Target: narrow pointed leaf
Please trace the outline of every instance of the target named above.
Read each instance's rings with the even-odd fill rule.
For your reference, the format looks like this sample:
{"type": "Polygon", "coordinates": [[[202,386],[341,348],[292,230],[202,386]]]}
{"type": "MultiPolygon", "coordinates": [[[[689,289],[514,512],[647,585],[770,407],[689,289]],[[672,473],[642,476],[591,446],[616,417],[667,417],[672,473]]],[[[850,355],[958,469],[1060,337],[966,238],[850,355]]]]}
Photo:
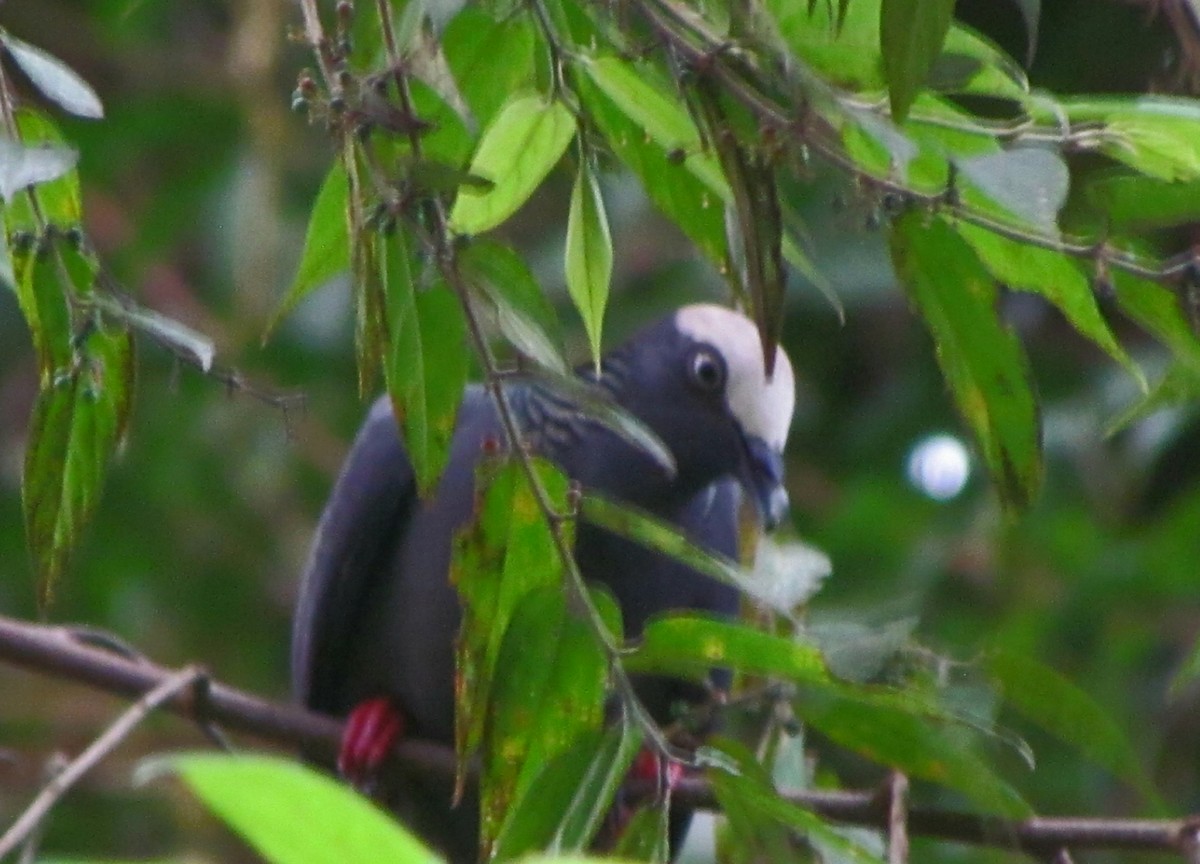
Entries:
{"type": "Polygon", "coordinates": [[[896,123],[904,121],[919,91],[925,84],[936,60],[941,53],[953,18],[955,0],[883,0],[880,15],[880,31],[883,66],[888,85],[892,115],[896,123]]]}
{"type": "Polygon", "coordinates": [[[1028,657],[1005,651],[994,651],[987,659],[987,670],[1000,682],[1006,702],[1022,714],[1067,744],[1079,748],[1086,756],[1128,782],[1148,801],[1162,810],[1163,805],[1150,780],[1144,772],[1127,736],[1091,697],[1056,671],[1028,657]]]}
{"type": "Polygon", "coordinates": [[[804,688],[792,704],[798,715],[833,741],[881,764],[894,767],[909,775],[944,785],[962,793],[985,811],[1015,818],[1029,816],[1030,808],[1013,788],[988,767],[986,763],[956,735],[954,727],[944,728],[938,719],[925,716],[900,694],[828,685],[804,688]]]}
{"type": "Polygon", "coordinates": [[[337,160],[330,169],[316,197],[309,219],[300,264],[290,287],[273,314],[264,332],[263,341],[267,339],[281,320],[295,308],[310,292],[350,269],[349,232],[347,214],[349,188],[347,176],[341,161],[337,160]]]}
{"type": "Polygon", "coordinates": [[[613,850],[614,856],[635,861],[648,862],[652,864],[669,864],[669,810],[667,798],[663,796],[660,801],[640,807],[629,821],[613,850]]]}
{"type": "Polygon", "coordinates": [[[501,861],[513,859],[534,850],[544,848],[552,852],[571,852],[585,847],[596,831],[642,742],[641,731],[623,716],[607,730],[584,733],[568,751],[561,754],[545,767],[535,780],[529,792],[517,803],[503,827],[493,860],[501,861]]]}
{"type": "Polygon", "coordinates": [[[347,786],[289,759],[268,756],[195,753],[160,758],[143,764],[138,773],[142,782],[169,773],[177,774],[191,791],[217,816],[273,864],[372,864],[383,860],[399,864],[439,864],[443,861],[385,812],[347,786]]]}
{"type": "Polygon", "coordinates": [[[131,404],[134,373],[132,339],[127,331],[96,330],[85,339],[71,368],[44,385],[33,408],[22,485],[26,533],[38,577],[42,604],[48,603],[96,506],[111,457],[123,433],[131,404]]]}
{"type": "MultiPolygon", "coordinates": [[[[530,790],[535,777],[548,762],[570,748],[579,736],[601,729],[607,670],[605,654],[584,619],[568,612],[562,584],[547,584],[532,589],[518,601],[505,632],[492,679],[481,759],[482,846],[491,849],[509,808],[530,790]]],[[[620,612],[608,595],[602,595],[601,607],[610,625],[619,629],[620,612]]]]}
{"type": "Polygon", "coordinates": [[[1022,508],[1031,502],[1041,483],[1040,413],[1020,342],[998,318],[995,284],[970,247],[939,218],[928,219],[922,214],[910,213],[895,221],[891,237],[892,256],[897,272],[935,340],[940,365],[961,412],[975,434],[990,473],[1007,505],[1022,508]]]}
{"type": "Polygon", "coordinates": [[[60,273],[52,256],[39,256],[24,253],[16,262],[16,279],[18,303],[30,332],[38,364],[40,387],[44,392],[53,380],[71,361],[72,325],[67,292],[71,289],[61,282],[60,273]]]}
{"type": "Polygon", "coordinates": [[[185,357],[204,373],[211,369],[216,353],[216,346],[211,338],[173,319],[147,308],[128,302],[115,303],[98,296],[95,301],[111,318],[121,321],[130,327],[139,331],[177,355],[185,357]]]}
{"type": "Polygon", "coordinates": [[[41,93],[69,112],[78,116],[93,119],[103,118],[104,113],[101,101],[90,85],[62,61],[42,49],[16,38],[6,31],[0,30],[0,40],[8,53],[41,93]]]}
{"type": "Polygon", "coordinates": [[[465,186],[461,188],[450,214],[451,227],[458,233],[472,234],[490,230],[503,222],[525,203],[561,157],[576,130],[575,118],[561,102],[548,102],[536,94],[514,96],[498,113],[484,133],[471,164],[470,173],[491,181],[495,185],[484,191],[465,186]]]}
{"type": "MultiPolygon", "coordinates": [[[[594,492],[585,491],[581,504],[581,515],[585,520],[678,560],[714,579],[737,588],[756,601],[769,608],[780,599],[772,586],[759,584],[734,561],[712,553],[686,537],[675,526],[625,504],[614,501],[594,492]]],[[[786,615],[792,612],[791,608],[777,610],[786,615]]]]}
{"type": "Polygon", "coordinates": [[[389,334],[385,373],[389,396],[411,460],[421,496],[431,495],[448,460],[458,410],[467,376],[467,356],[464,343],[466,326],[457,299],[446,286],[438,284],[420,292],[416,291],[411,250],[405,233],[398,230],[380,244],[381,271],[389,334]]]}
{"type": "Polygon", "coordinates": [[[824,659],[816,647],[771,634],[745,624],[698,613],[680,613],[653,618],[648,622],[635,650],[627,656],[625,666],[632,671],[651,672],[687,676],[703,680],[713,667],[725,667],[756,675],[769,675],[800,682],[820,682],[830,680],[824,659]]]}
{"type": "MultiPolygon", "coordinates": [[[[456,649],[456,742],[462,768],[482,742],[495,669],[509,621],[523,597],[537,588],[562,585],[561,563],[548,528],[518,464],[486,462],[478,468],[476,518],[455,539],[449,574],[463,602],[463,617],[456,649]]],[[[552,465],[538,460],[534,466],[555,510],[566,512],[567,479],[552,465]]]]}
{"type": "Polygon", "coordinates": [[[568,367],[560,352],[561,335],[556,313],[525,263],[515,250],[487,238],[478,238],[462,252],[459,260],[465,274],[494,306],[497,326],[508,341],[521,353],[548,371],[564,375],[568,373],[568,367]]]}
{"type": "Polygon", "coordinates": [[[602,347],[602,332],[613,267],[613,251],[607,216],[596,178],[584,163],[579,170],[572,194],[567,231],[565,258],[565,272],[568,291],[583,321],[588,338],[593,362],[598,374],[602,347]]]}

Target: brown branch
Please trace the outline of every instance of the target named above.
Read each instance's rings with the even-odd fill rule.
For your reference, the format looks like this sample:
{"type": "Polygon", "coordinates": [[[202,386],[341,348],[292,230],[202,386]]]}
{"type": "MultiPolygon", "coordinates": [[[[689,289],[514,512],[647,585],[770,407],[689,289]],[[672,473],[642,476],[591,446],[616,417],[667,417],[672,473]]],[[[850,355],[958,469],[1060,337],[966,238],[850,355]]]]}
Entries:
{"type": "MultiPolygon", "coordinates": [[[[908,807],[906,819],[908,835],[1028,852],[1052,860],[1063,848],[1156,851],[1184,856],[1193,863],[1200,838],[1200,816],[1183,819],[1130,819],[1043,817],[1015,820],[926,807],[908,807]]],[[[118,640],[105,641],[71,628],[31,624],[0,616],[0,662],[71,680],[117,695],[138,699],[180,675],[177,671],[113,650],[118,640]]],[[[168,696],[160,707],[201,724],[211,723],[331,759],[341,738],[342,722],[292,705],[273,702],[213,681],[198,698],[195,688],[184,688],[168,696]]],[[[834,821],[888,830],[895,794],[890,785],[887,790],[797,791],[782,794],[790,802],[834,821]]],[[[409,773],[428,776],[452,776],[456,768],[453,749],[433,742],[405,739],[396,746],[393,754],[396,765],[409,773]]],[[[720,810],[709,781],[699,776],[684,776],[672,792],[674,802],[701,809],[720,810]]],[[[630,783],[631,795],[653,792],[630,783]]]]}

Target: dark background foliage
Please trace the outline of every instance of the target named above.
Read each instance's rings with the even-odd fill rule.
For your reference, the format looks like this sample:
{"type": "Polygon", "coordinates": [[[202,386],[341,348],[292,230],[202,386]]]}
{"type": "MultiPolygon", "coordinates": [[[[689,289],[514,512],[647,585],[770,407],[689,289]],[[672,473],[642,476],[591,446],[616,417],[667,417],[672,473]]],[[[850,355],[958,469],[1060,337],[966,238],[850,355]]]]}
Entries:
{"type": "MultiPolygon", "coordinates": [[[[111,473],[100,509],[46,617],[108,628],[164,664],[203,663],[219,678],[268,695],[286,696],[286,640],[295,583],[321,503],[364,407],[357,394],[347,292],[332,286],[307,301],[264,347],[258,338],[298,259],[307,212],[330,157],[327,139],[286,108],[305,51],[283,38],[299,17],[283,0],[174,2],[9,0],[0,7],[3,27],[66,60],[102,94],[109,115],[101,122],[63,119],[64,132],[80,149],[87,227],[114,275],[145,304],[214,337],[221,360],[263,388],[305,392],[308,409],[290,414],[198,375],[149,343],[139,346],[137,402],[127,442],[111,473]]],[[[788,453],[794,530],[831,556],[835,572],[811,608],[812,621],[828,628],[913,621],[913,638],[931,651],[964,661],[995,645],[1030,654],[1058,669],[1093,696],[1128,733],[1174,813],[1200,809],[1200,692],[1194,684],[1172,695],[1167,687],[1200,629],[1200,491],[1196,484],[1196,413],[1167,411],[1106,440],[1104,427],[1136,397],[1134,382],[1037,298],[1005,296],[1006,313],[1028,350],[1044,409],[1048,480],[1037,504],[1014,520],[1004,516],[978,462],[963,493],[944,503],[925,496],[906,476],[906,459],[920,440],[940,432],[967,440],[938,370],[931,341],[895,284],[875,215],[839,177],[820,173],[794,195],[808,222],[815,259],[847,309],[844,325],[818,292],[797,282],[790,291],[784,341],[800,373],[799,411],[788,453]]],[[[43,848],[56,854],[169,855],[193,845],[216,857],[221,829],[156,786],[132,789],[130,767],[147,752],[200,743],[197,733],[177,721],[158,719],[141,732],[55,812],[43,848]]],[[[1174,85],[1175,35],[1138,5],[1047,0],[1032,83],[1068,92],[1127,92],[1174,85]]],[[[604,181],[617,253],[609,341],[682,301],[723,295],[722,283],[628,181],[612,175],[604,181]]],[[[50,754],[79,749],[118,708],[116,700],[0,666],[0,826],[35,792],[50,754]]],[[[33,619],[39,614],[22,528],[19,473],[37,370],[13,296],[0,290],[0,612],[33,619]]],[[[1140,809],[1133,792],[1080,755],[1004,716],[1034,746],[1039,766],[1031,776],[1000,747],[998,754],[1038,812],[1102,814],[1140,809]]],[[[570,178],[563,174],[506,226],[569,321],[560,261],[570,178]]],[[[1025,35],[1008,3],[960,2],[959,15],[1022,56],[1025,35]]],[[[1137,359],[1152,371],[1162,364],[1156,348],[1114,317],[1137,359]]],[[[963,700],[989,701],[966,668],[949,668],[963,679],[963,700]]],[[[942,860],[1008,860],[1003,854],[942,849],[942,860]]],[[[587,356],[581,328],[571,325],[573,359],[587,356]]],[[[842,768],[868,782],[874,771],[850,764],[842,768]]]]}

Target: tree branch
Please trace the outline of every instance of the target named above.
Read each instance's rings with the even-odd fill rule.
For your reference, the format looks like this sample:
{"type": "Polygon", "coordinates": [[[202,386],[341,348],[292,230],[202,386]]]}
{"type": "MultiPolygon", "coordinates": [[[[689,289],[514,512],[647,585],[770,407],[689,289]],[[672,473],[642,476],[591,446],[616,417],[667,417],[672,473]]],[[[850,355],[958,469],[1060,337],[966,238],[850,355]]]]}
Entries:
{"type": "MultiPolygon", "coordinates": [[[[910,807],[905,815],[908,835],[1022,851],[1052,860],[1063,848],[1156,851],[1190,857],[1200,845],[1200,815],[1182,819],[1033,818],[1010,820],[934,808],[910,807]]],[[[137,699],[173,680],[178,681],[181,673],[119,650],[119,640],[68,627],[31,624],[0,616],[0,662],[71,680],[102,691],[137,699]]],[[[160,707],[203,725],[212,723],[332,760],[341,739],[342,722],[292,705],[274,702],[212,681],[207,689],[184,688],[168,696],[160,707]]],[[[891,785],[881,790],[801,791],[782,793],[787,800],[831,820],[887,831],[892,824],[895,792],[891,785]]],[[[393,755],[396,765],[409,773],[431,776],[453,776],[456,760],[451,747],[407,738],[396,745],[393,755]]],[[[675,803],[710,810],[720,809],[708,780],[691,775],[680,780],[672,795],[675,803]]],[[[630,793],[653,794],[631,781],[630,793]]]]}

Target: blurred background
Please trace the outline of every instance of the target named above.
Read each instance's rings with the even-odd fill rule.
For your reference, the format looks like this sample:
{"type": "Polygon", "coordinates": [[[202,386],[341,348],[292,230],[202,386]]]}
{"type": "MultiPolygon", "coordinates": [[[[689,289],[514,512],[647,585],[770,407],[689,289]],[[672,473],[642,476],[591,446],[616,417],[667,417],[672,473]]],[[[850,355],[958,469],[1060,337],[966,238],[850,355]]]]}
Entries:
{"type": "MultiPolygon", "coordinates": [[[[322,502],[365,407],[357,394],[346,286],[331,285],[307,301],[264,346],[263,326],[294,272],[310,203],[332,156],[327,139],[287,106],[306,52],[286,37],[300,16],[287,1],[4,0],[0,26],[67,61],[101,93],[108,115],[101,123],[57,118],[80,153],[87,229],[113,273],[141,302],[215,338],[220,360],[264,389],[305,393],[307,410],[290,414],[178,366],[151,343],[140,345],[136,404],[127,443],[114,466],[96,517],[47,618],[110,629],[162,664],[202,663],[224,682],[285,698],[289,617],[299,573],[322,502]]],[[[930,340],[894,283],[877,217],[839,178],[816,167],[811,181],[790,191],[807,221],[811,253],[845,308],[845,323],[812,285],[791,285],[785,341],[802,379],[788,462],[793,532],[830,555],[834,572],[813,604],[811,620],[828,631],[912,641],[963,662],[996,644],[1029,654],[1060,670],[1094,697],[1128,734],[1175,814],[1200,810],[1200,688],[1168,689],[1200,629],[1200,421],[1195,410],[1165,410],[1108,439],[1106,425],[1137,398],[1136,385],[1034,296],[1009,295],[1005,310],[1026,344],[1044,407],[1048,482],[1036,506],[1013,521],[1002,514],[943,386],[930,340]]],[[[174,718],[154,718],[54,811],[42,848],[57,856],[239,860],[250,854],[167,782],[134,789],[131,768],[149,752],[204,745],[198,733],[174,718]]],[[[1045,0],[1033,83],[1064,93],[1187,88],[1186,51],[1168,20],[1135,3],[1045,0]]],[[[726,296],[720,279],[648,205],[632,178],[609,175],[604,186],[619,267],[608,333],[611,341],[681,302],[726,296]]],[[[123,705],[84,688],[0,666],[0,827],[34,795],[54,752],[77,753],[123,705]]],[[[0,614],[36,619],[35,586],[24,545],[19,490],[25,430],[36,388],[34,357],[13,296],[0,290],[0,614]]],[[[996,756],[1040,813],[1144,814],[1134,793],[1074,752],[1003,715],[1001,720],[1029,739],[1039,759],[1033,774],[1001,747],[996,756]]],[[[562,175],[507,227],[558,306],[578,360],[586,346],[566,302],[560,262],[570,179],[562,175]]],[[[1026,39],[1015,3],[959,2],[959,14],[1022,58],[1026,39]]],[[[1166,358],[1131,326],[1112,321],[1153,380],[1166,358]]],[[[1005,861],[1015,855],[945,847],[921,847],[919,861],[1005,861]]]]}

